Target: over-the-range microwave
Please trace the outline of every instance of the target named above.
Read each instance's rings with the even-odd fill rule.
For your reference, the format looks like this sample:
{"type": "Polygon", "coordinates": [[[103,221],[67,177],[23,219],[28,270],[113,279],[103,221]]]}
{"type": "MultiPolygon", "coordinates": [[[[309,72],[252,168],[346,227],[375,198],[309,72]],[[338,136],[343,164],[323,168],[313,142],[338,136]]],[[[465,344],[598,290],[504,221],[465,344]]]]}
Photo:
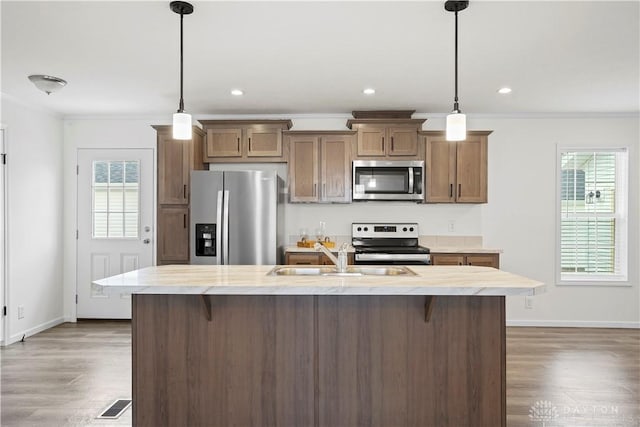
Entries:
{"type": "Polygon", "coordinates": [[[352,200],[397,200],[420,201],[424,200],[423,184],[424,176],[424,161],[379,161],[355,160],[352,167],[353,173],[353,189],[352,200]]]}

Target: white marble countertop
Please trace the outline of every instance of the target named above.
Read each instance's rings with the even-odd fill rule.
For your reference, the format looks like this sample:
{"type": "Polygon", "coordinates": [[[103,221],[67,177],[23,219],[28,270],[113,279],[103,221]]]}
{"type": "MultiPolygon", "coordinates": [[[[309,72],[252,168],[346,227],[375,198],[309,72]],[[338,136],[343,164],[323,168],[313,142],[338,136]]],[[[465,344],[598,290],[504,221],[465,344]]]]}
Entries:
{"type": "Polygon", "coordinates": [[[413,276],[271,276],[266,274],[275,266],[214,266],[192,265],[167,265],[141,269],[92,282],[104,287],[107,292],[146,294],[273,295],[476,295],[480,296],[523,295],[534,295],[545,292],[545,284],[534,280],[489,267],[465,266],[409,266],[417,275],[413,276]]]}
{"type": "MultiPolygon", "coordinates": [[[[285,246],[284,251],[286,253],[295,253],[293,252],[302,253],[313,253],[315,252],[321,255],[322,251],[317,251],[313,248],[300,247],[293,245],[288,245],[290,246],[285,246]]],[[[336,244],[335,248],[328,248],[331,252],[335,252],[337,253],[341,245],[342,244],[336,244]]],[[[347,246],[347,252],[354,253],[355,249],[350,245],[347,246]]]]}
{"type": "Polygon", "coordinates": [[[499,254],[503,252],[501,249],[486,248],[470,247],[429,247],[431,253],[456,254],[458,253],[463,254],[499,254]]]}
{"type": "MultiPolygon", "coordinates": [[[[436,253],[453,254],[457,253],[464,254],[498,254],[504,252],[500,249],[473,247],[429,247],[431,253],[436,253]]],[[[317,252],[315,249],[311,248],[298,247],[294,245],[289,245],[284,248],[285,253],[310,253],[317,252]]],[[[352,253],[356,251],[350,244],[346,251],[352,253]]],[[[337,252],[339,247],[337,244],[335,248],[328,249],[333,252],[337,252]]]]}

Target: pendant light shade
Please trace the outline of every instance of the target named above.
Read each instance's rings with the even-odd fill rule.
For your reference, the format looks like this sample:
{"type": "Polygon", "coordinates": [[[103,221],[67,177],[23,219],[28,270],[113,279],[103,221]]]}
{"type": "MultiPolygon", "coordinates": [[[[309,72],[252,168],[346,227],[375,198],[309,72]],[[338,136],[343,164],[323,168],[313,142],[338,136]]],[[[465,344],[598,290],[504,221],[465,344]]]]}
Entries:
{"type": "Polygon", "coordinates": [[[173,114],[173,125],[172,129],[173,139],[186,140],[192,139],[192,118],[190,114],[177,112],[173,114]]]}
{"type": "Polygon", "coordinates": [[[453,112],[447,116],[446,121],[446,141],[462,141],[466,139],[466,115],[458,112],[453,112]]]}
{"type": "Polygon", "coordinates": [[[193,6],[187,2],[179,1],[174,1],[169,4],[172,11],[180,15],[180,94],[179,107],[176,113],[173,114],[173,139],[186,140],[192,139],[192,116],[184,111],[183,88],[183,16],[193,13],[193,6]]]}
{"type": "Polygon", "coordinates": [[[467,8],[469,1],[453,0],[445,1],[445,10],[455,13],[455,88],[454,105],[452,113],[447,116],[446,125],[446,139],[449,141],[461,141],[466,139],[466,115],[461,113],[458,100],[458,12],[467,8]]]}

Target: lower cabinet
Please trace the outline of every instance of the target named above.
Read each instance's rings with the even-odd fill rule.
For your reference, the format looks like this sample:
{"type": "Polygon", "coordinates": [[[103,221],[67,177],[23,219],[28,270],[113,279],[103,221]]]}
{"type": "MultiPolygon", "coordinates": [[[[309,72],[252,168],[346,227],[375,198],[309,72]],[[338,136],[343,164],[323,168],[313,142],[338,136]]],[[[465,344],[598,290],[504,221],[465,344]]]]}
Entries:
{"type": "MultiPolygon", "coordinates": [[[[325,254],[319,253],[312,253],[302,252],[298,253],[292,252],[287,252],[285,255],[285,264],[290,265],[333,265],[333,263],[325,254]]],[[[354,253],[348,253],[348,264],[350,265],[354,264],[354,253]]],[[[337,256],[337,252],[333,254],[337,256]]]]}
{"type": "Polygon", "coordinates": [[[186,205],[180,205],[170,206],[167,205],[158,207],[158,251],[157,255],[158,265],[168,264],[189,263],[189,207],[186,205]]]}
{"type": "Polygon", "coordinates": [[[489,254],[464,254],[456,253],[431,253],[431,260],[433,265],[465,265],[484,266],[488,267],[499,268],[499,254],[495,253],[489,254]]]}

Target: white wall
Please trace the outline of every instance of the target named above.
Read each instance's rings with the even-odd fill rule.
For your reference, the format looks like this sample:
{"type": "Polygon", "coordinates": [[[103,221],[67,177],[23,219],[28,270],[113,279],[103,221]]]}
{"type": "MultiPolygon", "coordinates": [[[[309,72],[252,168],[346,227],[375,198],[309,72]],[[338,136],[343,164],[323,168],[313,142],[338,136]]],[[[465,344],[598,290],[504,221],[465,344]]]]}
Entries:
{"type": "MultiPolygon", "coordinates": [[[[638,266],[640,259],[638,228],[640,185],[638,171],[640,161],[638,117],[593,117],[585,118],[557,117],[538,118],[469,117],[469,129],[494,130],[489,139],[489,203],[482,205],[419,205],[411,203],[366,202],[343,205],[289,204],[286,210],[286,235],[296,235],[303,226],[312,232],[320,221],[326,221],[328,235],[350,235],[350,224],[354,221],[418,221],[422,234],[483,235],[486,247],[502,248],[501,265],[503,269],[539,280],[547,284],[548,293],[534,297],[533,309],[525,310],[523,297],[507,298],[507,319],[512,324],[595,326],[640,326],[640,292],[638,266]],[[556,143],[604,147],[628,146],[630,150],[630,263],[629,285],[624,287],[555,286],[555,229],[556,143]],[[449,233],[446,227],[451,220],[455,221],[455,232],[449,233]]],[[[155,134],[149,126],[154,120],[128,121],[68,120],[65,129],[65,162],[70,161],[76,147],[91,140],[105,146],[124,143],[147,147],[155,145],[155,134]]],[[[345,129],[346,116],[336,115],[293,116],[294,130],[315,129],[345,129]]],[[[65,177],[65,206],[75,203],[75,190],[75,176],[65,177]]],[[[429,116],[424,129],[441,129],[445,126],[442,116],[429,116]]],[[[67,262],[65,269],[65,283],[69,283],[69,274],[76,269],[67,262]]],[[[70,247],[65,243],[65,261],[70,247]]],[[[222,117],[207,115],[208,120],[222,117]]]]}
{"type": "MultiPolygon", "coordinates": [[[[75,119],[65,120],[64,125],[64,272],[64,316],[66,321],[75,321],[76,315],[75,295],[76,291],[76,231],[77,181],[76,176],[77,152],[79,148],[150,148],[154,149],[154,165],[155,161],[156,133],[151,124],[165,124],[161,120],[147,119],[130,120],[108,119],[75,119]]],[[[155,219],[155,202],[153,207],[155,219]]],[[[156,181],[154,171],[154,183],[156,181]]]]}
{"type": "Polygon", "coordinates": [[[471,123],[474,128],[495,130],[489,141],[489,203],[482,207],[482,227],[485,245],[504,248],[501,263],[503,269],[542,281],[548,285],[546,293],[534,298],[533,309],[525,309],[524,297],[507,298],[507,318],[514,324],[585,326],[640,326],[640,293],[638,263],[640,256],[639,229],[639,206],[640,186],[639,165],[640,150],[639,117],[622,118],[553,118],[505,119],[477,118],[471,123]],[[556,286],[555,262],[556,250],[556,150],[557,145],[603,148],[610,147],[629,147],[629,286],[556,286]]]}
{"type": "Polygon", "coordinates": [[[63,135],[61,118],[44,111],[25,106],[3,95],[1,123],[6,126],[7,178],[8,189],[7,194],[7,244],[8,302],[10,327],[8,343],[21,339],[23,335],[29,336],[63,321],[63,294],[62,271],[63,262],[62,239],[63,186],[62,173],[63,162],[62,155],[63,135]],[[18,320],[18,306],[24,306],[24,318],[18,320]]]}

